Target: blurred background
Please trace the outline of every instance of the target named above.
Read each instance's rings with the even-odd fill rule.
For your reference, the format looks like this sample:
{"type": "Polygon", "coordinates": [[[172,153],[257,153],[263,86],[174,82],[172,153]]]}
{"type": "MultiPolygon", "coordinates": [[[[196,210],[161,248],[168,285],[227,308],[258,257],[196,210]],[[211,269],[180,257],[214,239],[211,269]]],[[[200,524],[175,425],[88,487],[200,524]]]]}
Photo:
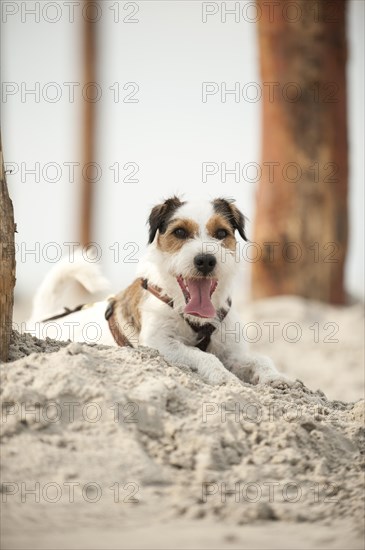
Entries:
{"type": "MultiPolygon", "coordinates": [[[[261,81],[258,24],[251,2],[138,1],[130,2],[105,1],[87,5],[79,2],[2,2],[2,137],[9,192],[13,200],[17,227],[16,243],[17,275],[15,320],[26,317],[35,290],[48,270],[77,243],[94,241],[105,273],[116,291],[131,281],[147,241],[146,219],[153,204],[175,193],[191,198],[232,196],[249,220],[247,230],[249,238],[254,239],[255,196],[261,181],[255,179],[255,163],[261,163],[263,94],[255,99],[255,91],[264,89],[261,81]],[[222,174],[222,169],[233,170],[238,164],[240,172],[238,178],[232,173],[222,174]],[[232,15],[228,13],[237,3],[240,11],[232,15]],[[91,215],[84,203],[90,200],[91,215]],[[239,96],[228,91],[239,89],[239,96]]],[[[364,262],[363,250],[364,148],[364,1],[348,0],[346,19],[348,55],[346,68],[349,157],[349,241],[345,272],[345,290],[356,298],[363,298],[364,262]]],[[[246,263],[245,282],[249,276],[250,263],[246,263]]],[[[275,140],[276,127],[271,129],[275,140]]]]}

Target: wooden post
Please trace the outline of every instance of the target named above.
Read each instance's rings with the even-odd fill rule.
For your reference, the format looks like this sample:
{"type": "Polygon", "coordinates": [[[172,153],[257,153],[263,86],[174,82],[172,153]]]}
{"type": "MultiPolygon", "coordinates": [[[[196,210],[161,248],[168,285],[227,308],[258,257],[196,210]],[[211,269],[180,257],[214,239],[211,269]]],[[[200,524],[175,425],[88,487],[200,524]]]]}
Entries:
{"type": "MultiPolygon", "coordinates": [[[[92,239],[91,233],[93,200],[93,170],[90,166],[95,160],[95,134],[96,112],[96,103],[91,99],[83,99],[83,131],[82,135],[83,142],[82,146],[83,152],[83,165],[81,187],[80,222],[80,237],[81,245],[85,246],[89,244],[92,239]]],[[[84,31],[83,52],[84,74],[84,86],[96,82],[96,27],[97,23],[93,21],[95,9],[95,2],[90,0],[84,0],[84,31]]],[[[90,85],[88,95],[85,87],[83,92],[89,96],[96,91],[90,85]]]]}
{"type": "Polygon", "coordinates": [[[292,294],[337,304],[345,303],[344,264],[346,255],[348,224],[347,201],[348,173],[346,100],[346,35],[345,30],[346,0],[333,0],[329,2],[314,0],[298,0],[294,3],[277,0],[269,11],[267,0],[256,0],[261,16],[258,24],[263,90],[263,120],[262,167],[264,176],[260,182],[257,195],[254,240],[263,250],[262,259],[252,265],[252,293],[254,298],[286,294],[292,294]]]}
{"type": "Polygon", "coordinates": [[[3,158],[1,135],[0,136],[0,257],[0,341],[0,361],[7,361],[8,357],[9,348],[12,324],[13,304],[13,300],[15,281],[15,247],[14,236],[16,228],[14,221],[13,205],[8,193],[3,158]]]}

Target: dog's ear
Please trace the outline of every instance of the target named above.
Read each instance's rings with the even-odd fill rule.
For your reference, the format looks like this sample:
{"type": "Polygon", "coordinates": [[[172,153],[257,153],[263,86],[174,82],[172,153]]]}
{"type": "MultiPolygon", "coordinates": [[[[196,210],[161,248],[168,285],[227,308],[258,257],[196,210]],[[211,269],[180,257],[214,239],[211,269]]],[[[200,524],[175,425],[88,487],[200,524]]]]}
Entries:
{"type": "Polygon", "coordinates": [[[233,229],[237,230],[242,239],[246,241],[248,240],[245,233],[245,217],[239,209],[235,205],[233,199],[218,198],[213,201],[213,206],[215,211],[223,215],[229,222],[232,225],[233,229]]]}
{"type": "Polygon", "coordinates": [[[174,196],[174,197],[167,199],[164,203],[157,205],[153,208],[151,212],[148,220],[149,228],[149,239],[148,243],[151,244],[154,240],[157,230],[159,230],[162,234],[165,230],[168,222],[171,217],[177,208],[184,204],[178,197],[174,196]]]}
{"type": "Polygon", "coordinates": [[[230,204],[230,209],[231,209],[234,222],[234,226],[237,230],[239,234],[244,241],[248,241],[245,231],[245,223],[246,219],[245,217],[242,213],[234,204],[230,204]]]}

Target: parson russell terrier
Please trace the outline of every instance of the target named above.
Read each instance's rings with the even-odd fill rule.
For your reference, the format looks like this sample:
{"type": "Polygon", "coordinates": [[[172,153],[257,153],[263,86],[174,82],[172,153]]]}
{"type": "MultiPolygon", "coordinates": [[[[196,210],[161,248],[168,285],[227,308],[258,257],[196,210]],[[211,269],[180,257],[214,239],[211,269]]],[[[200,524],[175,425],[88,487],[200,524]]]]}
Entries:
{"type": "Polygon", "coordinates": [[[96,325],[99,332],[98,344],[125,346],[142,345],[157,349],[170,363],[187,366],[198,373],[207,382],[213,384],[229,383],[238,378],[251,384],[268,383],[276,386],[293,384],[288,378],[277,371],[269,357],[248,355],[243,341],[237,337],[237,326],[241,320],[235,311],[231,299],[232,284],[237,266],[235,251],[237,243],[235,233],[245,240],[245,219],[232,200],[218,198],[210,202],[184,202],[175,196],[152,208],[149,218],[149,243],[146,254],[140,263],[136,279],[132,284],[115,296],[106,300],[60,313],[64,291],[75,282],[92,291],[102,286],[103,279],[94,264],[78,260],[72,263],[62,262],[52,270],[44,280],[35,297],[31,323],[40,322],[41,327],[57,323],[57,339],[91,342],[87,336],[86,325],[96,325]]]}

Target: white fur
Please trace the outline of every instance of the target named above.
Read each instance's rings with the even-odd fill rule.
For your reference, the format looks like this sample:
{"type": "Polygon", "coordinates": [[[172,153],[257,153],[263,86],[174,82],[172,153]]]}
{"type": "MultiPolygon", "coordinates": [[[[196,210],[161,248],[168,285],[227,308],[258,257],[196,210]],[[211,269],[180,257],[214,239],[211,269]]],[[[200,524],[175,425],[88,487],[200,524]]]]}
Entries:
{"type": "MultiPolygon", "coordinates": [[[[217,326],[206,352],[196,348],[197,336],[182,316],[185,303],[182,292],[176,281],[176,277],[181,274],[185,279],[194,276],[194,257],[199,253],[206,251],[215,255],[217,263],[213,276],[218,279],[218,286],[212,297],[212,302],[215,308],[227,307],[227,299],[231,294],[231,289],[237,266],[234,253],[224,248],[218,240],[208,235],[206,228],[207,221],[214,213],[211,203],[186,203],[177,209],[172,219],[177,218],[192,218],[199,226],[199,233],[194,239],[188,239],[179,252],[172,254],[161,251],[156,244],[157,239],[149,246],[146,254],[138,267],[138,276],[146,278],[152,283],[162,288],[174,301],[174,309],[147,292],[140,305],[142,329],[137,343],[131,337],[132,343],[155,348],[170,362],[185,365],[194,370],[206,381],[213,384],[230,383],[237,384],[239,379],[245,382],[257,383],[290,384],[289,380],[278,373],[272,361],[268,357],[248,356],[242,338],[236,336],[237,322],[239,328],[242,321],[236,316],[233,306],[222,323],[214,319],[208,320],[217,326]]],[[[64,262],[50,272],[36,294],[31,322],[41,321],[48,315],[61,311],[63,289],[75,279],[89,290],[99,289],[105,281],[94,264],[83,262],[79,258],[72,266],[64,262]]],[[[104,317],[107,301],[98,302],[91,307],[49,323],[57,324],[61,327],[56,334],[56,338],[116,345],[104,317]],[[98,341],[93,332],[93,323],[99,325],[98,341]]],[[[206,320],[188,315],[189,320],[204,324],[206,320]]],[[[43,331],[47,325],[40,322],[39,327],[43,331]]]]}
{"type": "Polygon", "coordinates": [[[30,322],[36,322],[55,314],[62,313],[64,307],[69,305],[67,300],[74,301],[77,295],[84,296],[85,292],[91,295],[104,291],[109,287],[109,283],[105,277],[101,274],[100,266],[95,263],[85,260],[80,250],[77,250],[73,256],[72,262],[67,258],[62,259],[48,274],[41,284],[36,293],[33,302],[33,307],[30,322]]]}

